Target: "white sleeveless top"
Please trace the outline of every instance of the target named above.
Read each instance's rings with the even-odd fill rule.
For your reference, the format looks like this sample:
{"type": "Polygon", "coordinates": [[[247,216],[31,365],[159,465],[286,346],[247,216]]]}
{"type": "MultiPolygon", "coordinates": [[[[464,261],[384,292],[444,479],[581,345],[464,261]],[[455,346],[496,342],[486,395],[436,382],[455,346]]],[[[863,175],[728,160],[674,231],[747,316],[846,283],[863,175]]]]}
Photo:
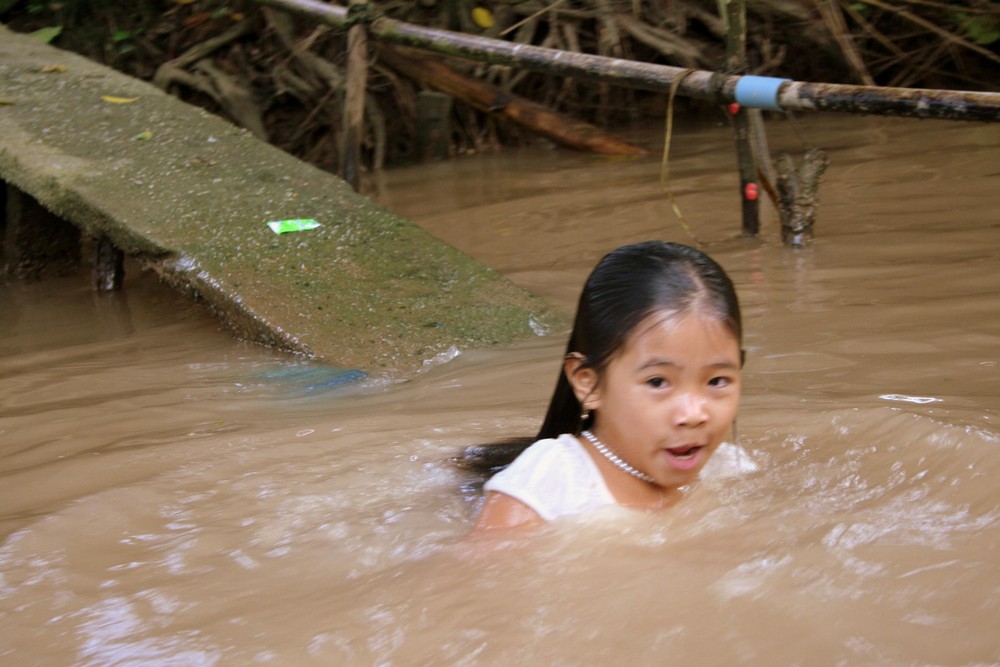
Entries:
{"type": "MultiPolygon", "coordinates": [[[[504,493],[527,505],[546,521],[562,516],[587,512],[617,504],[606,484],[602,475],[582,443],[570,434],[562,434],[558,438],[538,440],[526,449],[506,468],[487,481],[483,490],[504,493]]],[[[722,443],[700,473],[702,479],[719,480],[746,475],[757,471],[758,467],[746,452],[737,445],[722,443]]]]}
{"type": "Polygon", "coordinates": [[[523,452],[506,468],[492,477],[484,486],[484,490],[504,493],[527,505],[546,521],[565,515],[587,512],[608,506],[617,504],[595,463],[579,441],[571,434],[564,434],[554,439],[545,439],[535,442],[523,452]]]}

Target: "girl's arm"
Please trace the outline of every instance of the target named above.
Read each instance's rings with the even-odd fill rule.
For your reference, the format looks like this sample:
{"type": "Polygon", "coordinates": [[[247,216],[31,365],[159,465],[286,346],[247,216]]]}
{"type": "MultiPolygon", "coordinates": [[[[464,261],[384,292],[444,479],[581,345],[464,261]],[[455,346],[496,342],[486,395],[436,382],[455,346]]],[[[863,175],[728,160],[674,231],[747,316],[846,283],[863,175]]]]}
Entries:
{"type": "Polygon", "coordinates": [[[528,506],[512,497],[503,493],[490,491],[487,496],[472,532],[473,534],[492,529],[537,526],[545,523],[543,518],[528,506]]]}

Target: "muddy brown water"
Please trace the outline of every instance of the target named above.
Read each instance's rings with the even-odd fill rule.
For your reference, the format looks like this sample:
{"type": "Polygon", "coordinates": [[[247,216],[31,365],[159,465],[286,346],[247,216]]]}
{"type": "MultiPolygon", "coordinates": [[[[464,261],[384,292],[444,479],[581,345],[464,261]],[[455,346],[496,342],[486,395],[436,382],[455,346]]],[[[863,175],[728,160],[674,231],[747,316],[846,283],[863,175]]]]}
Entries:
{"type": "MultiPolygon", "coordinates": [[[[774,151],[820,146],[830,153],[815,243],[801,252],[783,248],[772,212],[766,209],[761,240],[739,240],[730,130],[715,125],[676,133],[671,184],[692,232],[731,273],[743,299],[749,356],[737,439],[759,470],[738,478],[705,480],[666,515],[623,511],[612,520],[565,522],[481,551],[462,542],[476,505],[444,460],[466,443],[534,431],[556,376],[565,330],[504,349],[466,352],[434,362],[409,382],[372,377],[359,382],[296,358],[232,340],[203,310],[133,270],[121,295],[93,296],[83,276],[0,286],[0,663],[14,665],[486,665],[511,664],[1000,665],[1000,126],[823,116],[770,125],[774,151]]],[[[389,172],[370,184],[374,197],[568,311],[587,272],[601,254],[622,243],[653,238],[690,240],[659,187],[659,159],[615,161],[539,147],[389,172]]]]}

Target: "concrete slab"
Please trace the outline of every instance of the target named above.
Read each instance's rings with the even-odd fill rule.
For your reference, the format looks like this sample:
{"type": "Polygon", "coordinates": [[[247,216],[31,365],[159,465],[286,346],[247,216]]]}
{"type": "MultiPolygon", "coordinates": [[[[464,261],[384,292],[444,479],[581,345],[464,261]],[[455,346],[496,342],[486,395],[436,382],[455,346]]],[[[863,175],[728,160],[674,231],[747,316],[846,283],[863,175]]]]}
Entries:
{"type": "Polygon", "coordinates": [[[54,213],[95,237],[108,236],[117,247],[159,272],[165,280],[204,302],[240,337],[314,356],[338,367],[406,374],[443,351],[507,344],[532,335],[552,316],[546,304],[404,219],[353,192],[343,181],[295,158],[219,118],[180,101],[149,84],[0,26],[0,178],[29,194],[54,213]],[[320,221],[318,229],[277,235],[266,225],[270,221],[303,218],[320,221]]]}

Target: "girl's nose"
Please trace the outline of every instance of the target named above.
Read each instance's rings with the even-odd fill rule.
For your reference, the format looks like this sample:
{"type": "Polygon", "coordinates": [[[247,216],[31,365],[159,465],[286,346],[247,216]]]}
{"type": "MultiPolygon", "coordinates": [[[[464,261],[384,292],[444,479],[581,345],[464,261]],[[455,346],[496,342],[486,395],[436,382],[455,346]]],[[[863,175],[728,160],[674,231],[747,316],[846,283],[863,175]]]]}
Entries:
{"type": "Polygon", "coordinates": [[[703,397],[693,392],[689,392],[678,397],[675,412],[675,425],[683,427],[691,427],[698,426],[704,423],[708,420],[707,402],[703,397]]]}

